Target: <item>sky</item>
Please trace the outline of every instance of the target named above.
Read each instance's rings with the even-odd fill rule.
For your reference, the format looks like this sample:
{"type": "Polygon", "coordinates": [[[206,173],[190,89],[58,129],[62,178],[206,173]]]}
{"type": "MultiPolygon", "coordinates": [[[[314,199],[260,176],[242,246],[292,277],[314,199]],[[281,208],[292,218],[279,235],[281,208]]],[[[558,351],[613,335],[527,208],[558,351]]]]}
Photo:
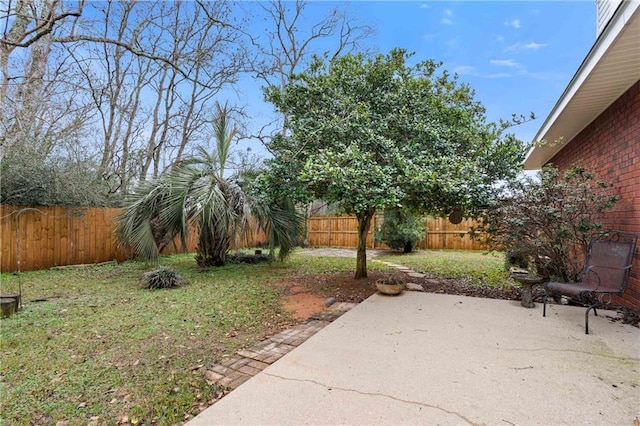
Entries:
{"type": "MultiPolygon", "coordinates": [[[[534,121],[509,129],[522,141],[530,143],[596,40],[596,1],[581,0],[564,2],[552,1],[375,1],[340,2],[340,6],[356,17],[362,23],[372,26],[376,31],[367,41],[368,48],[375,52],[386,53],[396,46],[415,53],[414,60],[432,59],[443,62],[443,69],[459,74],[460,80],[469,84],[485,107],[489,120],[508,119],[512,114],[537,115],[534,121]]],[[[269,106],[261,105],[259,82],[255,89],[247,87],[244,93],[249,95],[248,111],[263,111],[255,115],[260,122],[260,114],[268,115],[269,106]]],[[[308,19],[329,9],[336,3],[314,2],[308,9],[308,19]]]]}

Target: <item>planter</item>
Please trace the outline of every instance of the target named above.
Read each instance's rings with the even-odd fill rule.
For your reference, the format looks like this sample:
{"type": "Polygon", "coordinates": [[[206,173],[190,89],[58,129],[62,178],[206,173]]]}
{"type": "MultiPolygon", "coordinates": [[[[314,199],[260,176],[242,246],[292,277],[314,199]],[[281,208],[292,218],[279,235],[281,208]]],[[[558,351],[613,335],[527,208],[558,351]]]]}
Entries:
{"type": "Polygon", "coordinates": [[[16,312],[17,302],[15,298],[10,298],[4,297],[0,299],[1,317],[6,318],[12,315],[16,312]]]}
{"type": "Polygon", "coordinates": [[[19,311],[22,307],[21,302],[21,295],[18,293],[2,293],[1,295],[0,293],[0,298],[4,299],[5,298],[15,299],[15,312],[19,311]]]}
{"type": "Polygon", "coordinates": [[[380,293],[388,295],[395,295],[399,294],[403,291],[405,287],[404,284],[387,284],[380,282],[376,282],[376,287],[380,293]]]}

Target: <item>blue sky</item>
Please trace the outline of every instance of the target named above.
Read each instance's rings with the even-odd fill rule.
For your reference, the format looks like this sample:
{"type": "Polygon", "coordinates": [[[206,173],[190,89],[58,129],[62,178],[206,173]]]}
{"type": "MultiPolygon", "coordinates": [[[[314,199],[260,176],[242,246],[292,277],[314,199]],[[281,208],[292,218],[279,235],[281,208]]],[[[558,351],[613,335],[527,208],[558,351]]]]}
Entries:
{"type": "MultiPolygon", "coordinates": [[[[484,104],[489,119],[509,118],[512,113],[528,115],[533,111],[537,118],[531,122],[511,129],[524,142],[530,142],[574,74],[596,39],[596,12],[595,1],[574,1],[568,2],[546,1],[459,1],[385,2],[359,1],[355,2],[341,2],[340,5],[358,18],[360,22],[373,26],[376,30],[367,43],[372,51],[385,53],[397,46],[415,53],[414,60],[432,59],[443,62],[443,68],[456,73],[476,91],[476,98],[484,104]]],[[[335,3],[315,2],[308,9],[308,18],[313,18],[313,14],[327,12],[335,3]]],[[[249,103],[248,112],[260,110],[265,111],[267,107],[254,98],[249,103]]],[[[247,87],[247,93],[258,93],[247,87]]]]}

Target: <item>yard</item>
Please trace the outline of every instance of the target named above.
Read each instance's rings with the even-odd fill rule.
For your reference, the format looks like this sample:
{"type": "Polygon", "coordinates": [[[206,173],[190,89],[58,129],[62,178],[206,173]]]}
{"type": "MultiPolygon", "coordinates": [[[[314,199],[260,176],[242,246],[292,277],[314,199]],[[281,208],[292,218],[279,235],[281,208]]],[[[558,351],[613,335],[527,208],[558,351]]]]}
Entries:
{"type": "MultiPolygon", "coordinates": [[[[369,280],[353,280],[354,259],[295,255],[285,264],[232,265],[199,272],[191,254],[164,258],[162,264],[173,266],[189,282],[179,289],[150,291],[142,289],[138,282],[140,274],[150,268],[146,264],[135,262],[97,266],[74,267],[1,276],[3,292],[17,290],[18,280],[22,283],[25,302],[23,311],[1,322],[2,363],[1,380],[2,424],[179,424],[215,401],[223,392],[206,384],[203,369],[270,334],[287,327],[322,309],[324,299],[333,296],[342,301],[360,301],[374,292],[372,282],[390,268],[378,262],[369,261],[369,280]]],[[[409,256],[387,255],[382,258],[426,272],[444,282],[455,280],[464,286],[511,287],[502,271],[502,255],[465,252],[437,252],[423,251],[409,256]]]]}

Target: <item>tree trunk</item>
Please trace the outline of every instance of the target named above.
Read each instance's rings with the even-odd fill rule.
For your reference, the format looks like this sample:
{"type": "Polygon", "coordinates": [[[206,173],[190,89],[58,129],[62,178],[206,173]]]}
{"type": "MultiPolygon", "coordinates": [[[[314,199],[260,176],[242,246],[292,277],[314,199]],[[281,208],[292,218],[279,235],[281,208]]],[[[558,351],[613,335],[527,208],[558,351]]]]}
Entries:
{"type": "Polygon", "coordinates": [[[413,243],[410,241],[409,241],[405,242],[403,253],[411,253],[413,249],[413,243]]]}
{"type": "Polygon", "coordinates": [[[358,221],[358,238],[357,259],[357,263],[355,275],[356,279],[367,277],[366,239],[371,223],[372,219],[375,213],[375,209],[371,209],[364,212],[356,214],[358,221]]]}

